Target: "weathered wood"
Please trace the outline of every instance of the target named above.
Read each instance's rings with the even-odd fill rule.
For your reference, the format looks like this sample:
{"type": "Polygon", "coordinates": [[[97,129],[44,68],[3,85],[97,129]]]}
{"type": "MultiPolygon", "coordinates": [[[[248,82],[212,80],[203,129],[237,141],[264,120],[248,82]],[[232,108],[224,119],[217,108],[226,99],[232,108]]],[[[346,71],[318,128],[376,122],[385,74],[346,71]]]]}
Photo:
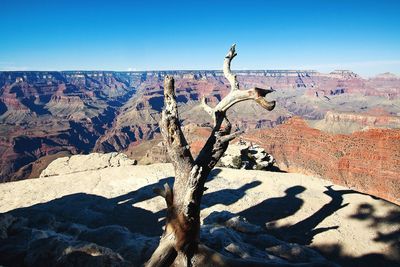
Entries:
{"type": "Polygon", "coordinates": [[[237,54],[235,50],[236,46],[237,45],[233,44],[226,55],[224,60],[223,71],[224,75],[229,82],[231,86],[231,91],[239,90],[239,84],[236,78],[236,76],[231,70],[231,62],[232,60],[237,54]]]}
{"type": "Polygon", "coordinates": [[[168,149],[168,153],[174,166],[175,171],[182,172],[189,172],[193,165],[193,158],[190,151],[189,146],[182,132],[179,117],[176,98],[174,84],[174,77],[166,75],[164,83],[164,108],[162,112],[161,126],[161,130],[163,137],[168,149]]]}
{"type": "Polygon", "coordinates": [[[169,187],[168,183],[165,183],[163,189],[157,188],[153,188],[153,192],[158,195],[162,197],[166,200],[167,207],[168,207],[172,206],[173,202],[173,196],[172,189],[169,187]]]}
{"type": "Polygon", "coordinates": [[[214,125],[216,120],[215,115],[216,112],[225,112],[231,107],[237,103],[248,100],[253,100],[257,102],[261,107],[270,111],[274,109],[275,105],[275,101],[269,101],[264,98],[266,95],[275,91],[272,89],[264,89],[256,87],[250,89],[244,90],[239,90],[239,84],[236,76],[231,70],[231,61],[237,54],[235,50],[236,45],[234,43],[231,47],[226,56],[224,61],[223,72],[225,77],[229,82],[231,86],[231,91],[213,108],[207,105],[204,97],[202,100],[201,105],[206,112],[212,116],[214,120],[214,125]]]}
{"type": "Polygon", "coordinates": [[[250,100],[254,100],[264,108],[270,111],[274,109],[275,105],[275,100],[270,102],[263,98],[274,90],[268,89],[254,88],[250,89],[246,90],[238,90],[232,91],[225,97],[220,101],[214,109],[216,111],[220,111],[225,112],[231,107],[235,104],[243,101],[250,100]]]}
{"type": "Polygon", "coordinates": [[[145,263],[146,267],[160,267],[171,266],[173,263],[177,255],[177,253],[174,247],[174,243],[173,236],[163,236],[160,240],[160,242],[158,246],[146,264],[145,263]]]}
{"type": "MultiPolygon", "coordinates": [[[[208,254],[212,255],[212,259],[208,259],[212,266],[231,266],[230,264],[240,264],[234,266],[247,266],[239,261],[230,261],[216,252],[210,252],[211,250],[200,244],[200,204],[205,189],[204,185],[209,174],[225,152],[231,140],[232,140],[242,132],[231,133],[231,124],[226,117],[226,112],[230,107],[239,102],[252,99],[268,110],[272,110],[276,102],[268,102],[263,96],[273,91],[268,89],[253,88],[248,90],[240,90],[236,77],[231,71],[230,66],[232,59],[236,56],[235,45],[233,45],[224,60],[224,74],[231,85],[231,92],[214,108],[209,107],[203,98],[202,103],[204,109],[214,118],[214,128],[195,161],[193,158],[188,144],[182,132],[176,99],[173,76],[166,76],[164,83],[164,107],[161,122],[161,131],[172,163],[175,171],[175,181],[172,189],[166,184],[163,189],[154,189],[155,193],[165,198],[167,206],[166,226],[158,247],[145,266],[185,266],[203,266],[208,254]]],[[[253,266],[264,266],[257,263],[253,266]]]]}

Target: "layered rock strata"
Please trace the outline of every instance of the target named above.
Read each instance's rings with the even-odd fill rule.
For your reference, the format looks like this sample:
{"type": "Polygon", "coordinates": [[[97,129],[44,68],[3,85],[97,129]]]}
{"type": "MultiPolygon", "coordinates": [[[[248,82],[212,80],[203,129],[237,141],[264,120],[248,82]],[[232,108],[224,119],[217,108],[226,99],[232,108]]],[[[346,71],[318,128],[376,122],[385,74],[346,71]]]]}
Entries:
{"type": "Polygon", "coordinates": [[[259,144],[275,157],[276,163],[281,169],[291,171],[313,174],[330,180],[334,183],[342,185],[389,200],[400,205],[400,129],[374,129],[346,134],[330,134],[310,127],[303,119],[296,117],[275,128],[255,131],[246,135],[245,139],[259,144]]]}

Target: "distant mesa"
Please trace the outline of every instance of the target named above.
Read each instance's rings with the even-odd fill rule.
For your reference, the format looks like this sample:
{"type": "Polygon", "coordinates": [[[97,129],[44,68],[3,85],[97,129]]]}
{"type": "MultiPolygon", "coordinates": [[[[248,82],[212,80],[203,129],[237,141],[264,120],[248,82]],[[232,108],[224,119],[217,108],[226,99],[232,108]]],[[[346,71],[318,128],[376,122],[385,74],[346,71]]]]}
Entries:
{"type": "Polygon", "coordinates": [[[379,74],[375,76],[376,78],[389,79],[398,79],[399,77],[395,74],[388,72],[384,72],[386,73],[379,74]]]}

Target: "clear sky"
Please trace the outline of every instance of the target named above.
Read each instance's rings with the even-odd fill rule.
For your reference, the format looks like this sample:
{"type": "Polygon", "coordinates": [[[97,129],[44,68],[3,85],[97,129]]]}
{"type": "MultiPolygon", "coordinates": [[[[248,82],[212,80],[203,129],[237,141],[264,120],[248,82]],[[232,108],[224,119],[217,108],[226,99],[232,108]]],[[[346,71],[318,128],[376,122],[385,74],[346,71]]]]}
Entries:
{"type": "Polygon", "coordinates": [[[357,1],[353,0],[290,0],[282,1],[242,0],[163,1],[147,0],[140,1],[104,0],[0,0],[0,70],[152,70],[175,69],[221,69],[223,58],[231,43],[236,43],[239,55],[233,63],[233,69],[316,69],[323,72],[328,72],[334,69],[351,69],[365,76],[388,71],[400,74],[400,0],[357,1]]]}

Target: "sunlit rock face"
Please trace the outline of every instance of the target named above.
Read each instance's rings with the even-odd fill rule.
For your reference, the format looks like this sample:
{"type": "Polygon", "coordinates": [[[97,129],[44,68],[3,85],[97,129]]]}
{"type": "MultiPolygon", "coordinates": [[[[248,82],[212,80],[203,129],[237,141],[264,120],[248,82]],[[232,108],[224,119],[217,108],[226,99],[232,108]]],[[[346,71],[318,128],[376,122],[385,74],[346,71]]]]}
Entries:
{"type": "MultiPolygon", "coordinates": [[[[31,177],[40,172],[52,159],[71,154],[89,153],[94,151],[103,153],[124,151],[135,159],[135,148],[144,141],[158,138],[160,131],[158,123],[163,105],[163,78],[166,74],[175,75],[177,100],[180,106],[180,115],[183,125],[210,126],[211,118],[198,106],[200,98],[205,97],[210,105],[214,105],[229,92],[229,86],[221,71],[177,71],[133,72],[72,71],[68,72],[0,72],[0,181],[18,180],[31,177]]],[[[323,74],[310,70],[277,70],[273,71],[237,71],[241,89],[255,86],[267,88],[271,87],[277,91],[267,97],[278,100],[274,112],[265,111],[254,103],[240,103],[227,113],[233,126],[247,131],[255,129],[271,128],[281,124],[289,118],[296,115],[312,121],[330,120],[329,111],[337,112],[351,116],[366,113],[379,118],[373,127],[396,127],[400,111],[399,98],[400,78],[391,74],[385,74],[369,79],[365,79],[349,71],[338,71],[328,74],[323,74]]],[[[343,122],[341,127],[327,127],[328,130],[339,128],[344,131],[352,131],[354,127],[343,122]]],[[[201,140],[194,140],[192,147],[195,151],[201,148],[201,140]]],[[[321,125],[314,126],[325,130],[321,125]]],[[[342,114],[341,120],[346,121],[342,114]]]]}
{"type": "Polygon", "coordinates": [[[73,173],[82,172],[107,168],[125,166],[134,165],[137,163],[136,160],[129,159],[125,154],[114,152],[104,154],[96,153],[91,153],[87,155],[74,155],[70,157],[62,157],[57,159],[53,161],[41,172],[40,177],[46,177],[58,175],[63,175],[73,173]]]}
{"type": "Polygon", "coordinates": [[[258,143],[274,156],[276,163],[281,169],[296,172],[310,173],[330,180],[335,183],[350,187],[388,200],[399,204],[400,186],[400,129],[368,129],[350,134],[331,134],[312,128],[302,119],[297,117],[291,119],[285,123],[275,128],[254,131],[246,135],[245,139],[258,143]]]}
{"type": "Polygon", "coordinates": [[[230,145],[222,157],[217,165],[220,167],[225,167],[239,169],[246,169],[267,170],[271,170],[275,161],[272,155],[268,154],[261,146],[241,140],[238,142],[230,145]]]}

